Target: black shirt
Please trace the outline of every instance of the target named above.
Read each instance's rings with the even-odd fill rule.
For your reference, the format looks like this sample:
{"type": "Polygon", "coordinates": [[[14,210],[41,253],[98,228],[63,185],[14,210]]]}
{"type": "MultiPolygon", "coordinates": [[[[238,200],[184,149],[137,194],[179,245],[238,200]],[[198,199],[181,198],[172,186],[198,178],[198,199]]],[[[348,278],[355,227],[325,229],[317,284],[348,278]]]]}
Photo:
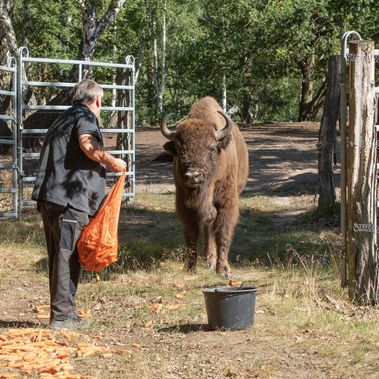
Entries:
{"type": "Polygon", "coordinates": [[[88,158],[80,148],[78,136],[82,134],[91,134],[102,144],[103,142],[96,115],[84,104],[78,103],[66,110],[49,128],[45,137],[41,152],[39,163],[39,170],[31,199],[38,201],[46,201],[65,206],[69,205],[79,210],[87,212],[91,216],[95,214],[105,196],[105,169],[103,165],[88,158]]]}

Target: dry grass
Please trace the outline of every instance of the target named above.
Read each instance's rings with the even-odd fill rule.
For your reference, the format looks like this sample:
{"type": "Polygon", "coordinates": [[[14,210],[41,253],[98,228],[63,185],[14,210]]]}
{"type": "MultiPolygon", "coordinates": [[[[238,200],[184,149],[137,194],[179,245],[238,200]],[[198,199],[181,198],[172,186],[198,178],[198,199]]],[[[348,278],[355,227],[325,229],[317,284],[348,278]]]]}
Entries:
{"type": "MultiPolygon", "coordinates": [[[[251,197],[242,199],[241,219],[232,250],[233,280],[258,287],[255,323],[253,327],[242,331],[208,331],[202,289],[206,287],[227,285],[226,281],[207,269],[201,261],[197,274],[189,275],[182,270],[181,249],[182,237],[173,210],[173,195],[169,193],[142,193],[123,215],[120,232],[122,248],[119,264],[101,274],[101,281],[97,283],[94,276],[86,274],[79,289],[78,302],[81,308],[92,311],[92,326],[88,329],[78,330],[82,338],[122,350],[122,354],[107,356],[99,353],[86,357],[70,357],[75,373],[102,378],[321,378],[378,378],[379,314],[378,309],[351,305],[339,285],[338,270],[339,237],[332,228],[326,228],[310,217],[304,217],[289,223],[275,223],[275,212],[290,212],[301,206],[309,211],[313,200],[309,197],[300,202],[280,202],[276,199],[251,197]]],[[[37,320],[36,307],[48,303],[46,267],[41,224],[37,215],[31,215],[18,222],[2,221],[0,233],[0,324],[4,333],[11,327],[45,327],[46,322],[37,320]]],[[[0,374],[19,371],[0,366],[0,374]]]]}

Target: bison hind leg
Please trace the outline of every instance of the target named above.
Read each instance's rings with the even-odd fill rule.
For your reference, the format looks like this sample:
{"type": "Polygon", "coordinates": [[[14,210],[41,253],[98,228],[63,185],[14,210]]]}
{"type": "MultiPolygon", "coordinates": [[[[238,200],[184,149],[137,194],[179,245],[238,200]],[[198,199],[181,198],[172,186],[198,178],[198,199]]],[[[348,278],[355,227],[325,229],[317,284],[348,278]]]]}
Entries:
{"type": "Polygon", "coordinates": [[[185,260],[184,267],[187,272],[192,273],[196,271],[197,261],[197,253],[196,249],[191,248],[187,247],[186,252],[186,256],[185,260]]]}

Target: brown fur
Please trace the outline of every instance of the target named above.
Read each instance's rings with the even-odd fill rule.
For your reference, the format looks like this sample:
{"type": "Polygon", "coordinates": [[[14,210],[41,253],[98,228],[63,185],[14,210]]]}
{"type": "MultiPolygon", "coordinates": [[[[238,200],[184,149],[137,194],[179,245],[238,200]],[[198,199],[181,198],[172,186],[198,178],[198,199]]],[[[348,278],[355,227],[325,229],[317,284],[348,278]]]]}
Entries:
{"type": "Polygon", "coordinates": [[[187,256],[186,265],[189,270],[195,270],[197,258],[197,246],[201,227],[204,227],[205,245],[205,256],[209,267],[216,267],[218,272],[228,274],[230,270],[228,259],[228,255],[234,229],[239,217],[239,194],[245,186],[248,178],[248,153],[246,144],[236,124],[235,123],[231,134],[219,142],[215,138],[214,131],[224,129],[226,125],[225,119],[217,112],[221,109],[216,100],[210,97],[206,97],[201,99],[193,105],[186,120],[177,125],[177,131],[175,141],[166,143],[165,148],[174,154],[173,169],[176,188],[176,208],[177,214],[182,224],[188,252],[187,256]],[[204,181],[197,188],[191,188],[186,177],[186,173],[204,181]]]}

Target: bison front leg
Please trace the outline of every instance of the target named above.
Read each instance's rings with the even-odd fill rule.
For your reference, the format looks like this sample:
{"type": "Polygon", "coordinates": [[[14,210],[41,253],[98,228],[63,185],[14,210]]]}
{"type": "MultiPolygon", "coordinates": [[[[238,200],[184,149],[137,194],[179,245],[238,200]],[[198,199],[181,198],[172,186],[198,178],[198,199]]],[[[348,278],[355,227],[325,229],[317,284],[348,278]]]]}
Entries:
{"type": "Polygon", "coordinates": [[[184,233],[186,245],[185,268],[188,272],[192,272],[196,271],[197,259],[197,247],[199,236],[199,227],[196,223],[190,222],[184,226],[184,233]]]}
{"type": "Polygon", "coordinates": [[[203,216],[200,222],[204,227],[204,234],[205,244],[204,255],[209,269],[210,268],[215,268],[217,260],[217,249],[215,240],[214,229],[214,223],[217,217],[217,211],[212,203],[208,202],[203,204],[201,211],[201,213],[203,216]]]}
{"type": "Polygon", "coordinates": [[[220,208],[218,216],[216,222],[216,232],[217,254],[217,264],[216,269],[218,273],[224,275],[229,276],[230,272],[230,268],[228,260],[229,251],[232,239],[235,226],[239,217],[238,200],[229,200],[225,206],[220,208]]]}
{"type": "Polygon", "coordinates": [[[214,233],[213,223],[211,224],[207,224],[204,228],[205,245],[204,254],[208,268],[213,270],[216,266],[217,260],[217,250],[215,238],[214,233]]]}

